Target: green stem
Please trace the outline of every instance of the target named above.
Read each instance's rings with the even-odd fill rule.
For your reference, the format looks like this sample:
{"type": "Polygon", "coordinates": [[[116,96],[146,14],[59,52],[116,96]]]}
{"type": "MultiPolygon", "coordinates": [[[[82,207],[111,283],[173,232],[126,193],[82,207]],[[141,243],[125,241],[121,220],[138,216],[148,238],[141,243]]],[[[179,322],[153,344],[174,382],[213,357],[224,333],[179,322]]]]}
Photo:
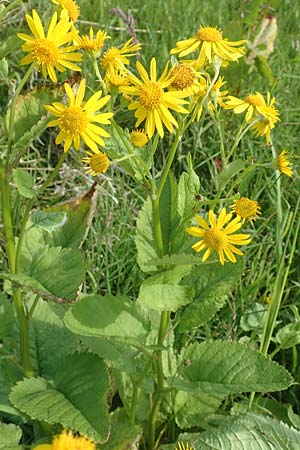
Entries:
{"type": "Polygon", "coordinates": [[[11,105],[9,119],[8,140],[6,166],[6,170],[9,166],[9,157],[11,152],[12,146],[13,136],[14,122],[17,98],[25,84],[31,75],[35,65],[33,62],[29,68],[22,79],[21,80],[14,94],[11,105]]]}
{"type": "Polygon", "coordinates": [[[8,12],[14,8],[23,1],[21,0],[17,0],[13,1],[5,8],[1,11],[0,16],[0,21],[5,17],[8,12]]]}
{"type": "MultiPolygon", "coordinates": [[[[2,200],[2,210],[4,230],[9,269],[12,274],[16,273],[16,254],[15,241],[11,213],[10,193],[8,179],[1,161],[0,163],[0,188],[2,200]]],[[[30,358],[29,333],[29,328],[24,306],[21,290],[18,288],[13,288],[13,300],[18,319],[20,330],[20,349],[21,363],[24,369],[25,376],[33,376],[33,371],[30,358]]]]}
{"type": "Polygon", "coordinates": [[[249,123],[248,123],[244,121],[243,122],[240,127],[238,131],[234,142],[227,156],[225,163],[227,165],[231,157],[238,146],[241,140],[244,136],[255,123],[258,122],[258,119],[256,119],[249,123]]]}
{"type": "Polygon", "coordinates": [[[93,60],[93,64],[96,75],[97,76],[100,83],[102,87],[103,91],[105,95],[107,94],[107,90],[106,85],[103,79],[99,69],[97,60],[95,57],[93,60]]]}

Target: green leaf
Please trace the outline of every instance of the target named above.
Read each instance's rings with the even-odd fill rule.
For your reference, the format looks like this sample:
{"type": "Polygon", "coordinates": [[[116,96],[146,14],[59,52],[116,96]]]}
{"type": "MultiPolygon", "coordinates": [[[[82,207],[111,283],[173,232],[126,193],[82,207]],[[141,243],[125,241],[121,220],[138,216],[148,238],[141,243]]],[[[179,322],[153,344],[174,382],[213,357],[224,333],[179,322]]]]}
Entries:
{"type": "Polygon", "coordinates": [[[12,303],[4,294],[0,293],[0,338],[2,339],[7,336],[10,336],[15,327],[16,320],[14,307],[12,303]]]}
{"type": "Polygon", "coordinates": [[[13,170],[13,180],[16,185],[18,191],[20,195],[26,198],[34,198],[36,194],[36,190],[35,192],[34,187],[35,182],[33,177],[26,171],[22,169],[18,168],[13,170]]]}
{"type": "Polygon", "coordinates": [[[260,392],[269,392],[281,390],[288,388],[293,382],[293,378],[283,367],[263,356],[256,351],[236,342],[209,341],[200,344],[196,343],[189,346],[182,356],[183,360],[178,372],[178,377],[174,379],[172,385],[178,389],[193,393],[203,393],[211,395],[217,395],[234,394],[253,391],[260,392]],[[190,363],[187,365],[183,364],[187,359],[190,363]]]}
{"type": "Polygon", "coordinates": [[[135,345],[140,345],[144,343],[150,330],[150,323],[139,305],[125,297],[115,297],[111,295],[106,295],[103,297],[95,295],[83,297],[69,309],[65,316],[65,322],[67,326],[71,331],[80,335],[85,336],[105,338],[109,340],[135,345]]]}
{"type": "Polygon", "coordinates": [[[222,400],[224,400],[224,396],[217,396],[202,394],[198,394],[181,391],[177,391],[174,404],[175,420],[178,426],[182,429],[188,429],[195,426],[199,427],[204,420],[208,415],[212,414],[218,410],[221,404],[222,400]]]}
{"type": "Polygon", "coordinates": [[[29,131],[24,132],[18,140],[14,145],[13,147],[13,151],[14,155],[18,154],[20,152],[24,152],[24,148],[25,149],[44,132],[45,129],[47,128],[48,118],[47,116],[44,116],[34,124],[32,126],[29,130],[29,131]]]}
{"type": "Polygon", "coordinates": [[[65,223],[66,219],[66,215],[64,212],[44,211],[35,211],[31,216],[31,221],[33,225],[46,231],[52,231],[57,228],[62,226],[65,223]]]}
{"type": "Polygon", "coordinates": [[[142,428],[138,425],[129,425],[124,409],[119,409],[110,414],[111,420],[111,432],[109,438],[107,442],[101,445],[101,450],[117,450],[132,449],[137,448],[140,438],[142,434],[142,428]]]}
{"type": "Polygon", "coordinates": [[[175,179],[171,172],[170,172],[165,184],[159,200],[159,208],[160,220],[164,254],[168,254],[172,251],[173,238],[175,235],[175,231],[179,223],[179,218],[177,212],[177,205],[178,197],[176,180],[175,179]]]}
{"type": "Polygon", "coordinates": [[[85,272],[85,263],[82,255],[79,250],[67,249],[62,249],[58,247],[44,248],[35,254],[27,266],[23,260],[22,268],[27,270],[27,273],[14,274],[0,273],[0,276],[11,281],[16,285],[30,289],[35,293],[51,300],[61,302],[70,301],[76,299],[78,289],[83,281],[85,272]]]}
{"type": "Polygon", "coordinates": [[[40,301],[37,305],[32,318],[31,335],[31,352],[32,359],[35,363],[35,368],[38,374],[43,377],[52,379],[64,362],[67,356],[75,352],[78,347],[78,342],[75,336],[65,326],[62,319],[65,313],[65,309],[62,305],[40,301]]]}
{"type": "Polygon", "coordinates": [[[106,401],[106,397],[109,387],[108,373],[102,361],[95,355],[86,353],[72,355],[67,357],[57,376],[53,385],[42,378],[30,378],[19,382],[13,387],[10,398],[14,406],[35,420],[44,421],[51,424],[61,424],[64,428],[73,429],[97,442],[102,442],[107,439],[108,431],[108,417],[106,401]]]}
{"type": "Polygon", "coordinates": [[[0,421],[0,449],[7,450],[9,450],[10,447],[18,445],[22,435],[22,430],[17,426],[13,424],[9,424],[1,423],[0,421]]]}
{"type": "Polygon", "coordinates": [[[187,277],[183,281],[184,285],[194,286],[195,291],[194,302],[185,309],[182,315],[178,331],[183,332],[200,326],[211,320],[215,314],[225,303],[231,287],[238,281],[242,274],[244,268],[243,261],[240,257],[235,264],[228,263],[223,266],[219,263],[215,263],[208,265],[195,266],[187,277]]]}
{"type": "Polygon", "coordinates": [[[142,285],[139,294],[138,301],[142,304],[151,309],[159,311],[163,311],[168,310],[175,311],[182,306],[187,304],[191,302],[193,298],[194,293],[194,289],[189,286],[183,286],[167,284],[155,284],[153,285],[142,285]]]}
{"type": "Polygon", "coordinates": [[[152,221],[152,206],[150,198],[147,198],[138,216],[137,221],[137,227],[136,231],[135,242],[137,249],[138,255],[137,260],[140,267],[142,271],[147,272],[152,272],[156,270],[155,265],[152,265],[152,261],[159,259],[159,257],[156,251],[155,243],[153,234],[152,221]]]}
{"type": "Polygon", "coordinates": [[[281,349],[288,349],[293,347],[299,344],[300,342],[300,322],[296,322],[287,325],[281,328],[277,333],[275,339],[276,342],[280,345],[281,349]]]}
{"type": "Polygon", "coordinates": [[[265,306],[259,303],[255,302],[255,303],[249,305],[249,306],[244,312],[241,318],[240,325],[242,329],[242,330],[247,331],[256,330],[262,330],[263,327],[265,322],[267,312],[265,306]]]}
{"type": "MultiPolygon", "coordinates": [[[[178,441],[189,442],[189,446],[197,450],[292,450],[299,450],[300,432],[279,421],[264,415],[259,415],[249,414],[241,417],[231,417],[226,421],[226,425],[219,430],[215,431],[208,431],[204,433],[185,434],[179,435],[178,441]]],[[[163,446],[166,449],[172,446],[163,446]]]]}
{"type": "Polygon", "coordinates": [[[188,218],[195,214],[195,207],[197,204],[196,195],[199,194],[200,188],[200,183],[199,178],[193,169],[190,154],[188,155],[189,173],[182,173],[178,185],[178,204],[177,208],[179,215],[183,218],[188,218]]]}
{"type": "Polygon", "coordinates": [[[209,265],[215,263],[212,261],[208,261],[204,263],[203,263],[199,257],[192,254],[174,254],[170,255],[166,255],[162,258],[156,259],[149,261],[149,265],[154,265],[158,266],[163,265],[176,265],[174,266],[181,265],[209,265]]]}
{"type": "Polygon", "coordinates": [[[221,172],[218,176],[218,183],[219,189],[220,189],[224,188],[227,183],[236,175],[241,171],[244,170],[245,166],[244,161],[240,159],[236,159],[227,166],[221,172]]]}

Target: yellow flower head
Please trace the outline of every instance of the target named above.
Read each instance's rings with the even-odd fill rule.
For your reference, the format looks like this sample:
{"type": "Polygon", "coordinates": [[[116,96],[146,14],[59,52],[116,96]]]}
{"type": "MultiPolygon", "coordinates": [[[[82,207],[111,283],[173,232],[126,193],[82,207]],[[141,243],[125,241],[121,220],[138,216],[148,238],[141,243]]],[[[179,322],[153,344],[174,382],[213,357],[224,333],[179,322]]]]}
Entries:
{"type": "Polygon", "coordinates": [[[265,118],[271,116],[273,121],[278,113],[273,106],[275,102],[275,98],[272,99],[272,105],[266,103],[264,98],[261,93],[257,92],[255,94],[250,94],[244,99],[240,99],[236,97],[232,96],[228,96],[227,101],[225,105],[225,109],[232,109],[235,114],[240,114],[247,111],[246,116],[246,122],[250,122],[255,113],[256,117],[260,115],[265,118]]]}
{"type": "Polygon", "coordinates": [[[199,79],[203,78],[199,72],[194,69],[192,65],[184,62],[179,63],[174,65],[171,69],[169,74],[172,79],[172,82],[170,86],[170,90],[187,91],[192,95],[199,89],[200,85],[199,79]]]}
{"type": "Polygon", "coordinates": [[[157,80],[156,65],[156,61],[153,57],[150,64],[150,78],[141,63],[137,61],[136,66],[142,80],[131,74],[128,76],[131,86],[125,86],[120,88],[121,92],[130,96],[131,100],[128,108],[131,110],[136,110],[135,115],[137,119],[135,126],[137,127],[145,120],[145,132],[151,140],[156,128],[162,139],[164,136],[164,131],[163,124],[171,133],[174,126],[178,127],[177,122],[168,109],[172,109],[180,113],[189,113],[182,105],[188,102],[181,99],[187,97],[190,93],[182,91],[173,91],[167,92],[163,90],[171,85],[172,79],[168,75],[168,63],[166,66],[161,77],[157,80]]]}
{"type": "Polygon", "coordinates": [[[194,450],[192,446],[191,446],[187,443],[182,442],[178,442],[176,448],[175,446],[175,450],[194,450]]]}
{"type": "Polygon", "coordinates": [[[53,3],[60,6],[62,9],[61,17],[67,17],[73,22],[75,22],[78,18],[80,13],[80,9],[76,2],[73,0],[52,0],[53,3]]]}
{"type": "Polygon", "coordinates": [[[89,35],[76,36],[75,39],[76,44],[78,48],[83,50],[92,52],[96,58],[99,54],[102,48],[106,39],[110,39],[110,36],[105,32],[101,30],[98,31],[94,37],[94,32],[92,28],[90,28],[89,35]]]}
{"type": "Polygon", "coordinates": [[[197,67],[201,67],[208,61],[209,63],[214,62],[222,63],[224,61],[237,61],[244,53],[244,48],[243,44],[247,41],[242,40],[233,42],[223,39],[222,32],[216,28],[212,27],[203,27],[201,26],[193,37],[185,40],[179,41],[176,43],[176,47],[171,50],[169,54],[174,54],[178,53],[179,57],[183,57],[199,49],[199,54],[196,61],[197,67]]]}
{"type": "Polygon", "coordinates": [[[53,444],[41,444],[35,447],[34,450],[96,450],[96,445],[90,440],[83,436],[73,436],[72,432],[64,430],[61,434],[54,437],[52,443],[53,444]]]}
{"type": "Polygon", "coordinates": [[[128,76],[128,72],[124,69],[118,69],[116,70],[112,70],[106,73],[105,77],[104,79],[108,90],[110,91],[112,87],[117,89],[122,86],[127,86],[129,83],[128,76]]]}
{"type": "Polygon", "coordinates": [[[225,208],[223,208],[217,220],[212,210],[209,211],[209,223],[208,223],[198,215],[195,218],[201,228],[193,226],[186,229],[187,232],[193,236],[200,237],[200,240],[191,247],[197,252],[207,249],[202,258],[203,263],[207,260],[213,250],[218,253],[221,264],[224,265],[225,261],[224,252],[230,262],[236,263],[236,259],[234,254],[243,255],[241,251],[234,246],[239,245],[247,245],[251,240],[249,234],[232,234],[242,227],[242,223],[239,216],[232,220],[232,214],[227,214],[225,208]]]}
{"type": "Polygon", "coordinates": [[[72,63],[72,61],[81,61],[82,55],[75,53],[71,53],[75,50],[75,46],[61,47],[74,39],[74,31],[69,31],[73,25],[67,18],[63,18],[57,21],[57,12],[53,14],[46,37],[39,15],[34,9],[31,16],[26,13],[26,19],[29,27],[33,34],[33,36],[21,33],[17,34],[19,38],[26,42],[22,46],[22,50],[29,53],[20,62],[21,65],[35,63],[38,68],[41,68],[43,76],[46,78],[48,73],[51,80],[56,83],[57,79],[55,69],[62,73],[68,68],[74,71],[81,71],[79,67],[72,63]]]}
{"type": "Polygon", "coordinates": [[[287,155],[287,151],[285,150],[283,150],[277,158],[276,161],[276,165],[279,171],[284,174],[290,177],[292,177],[293,173],[292,168],[292,163],[291,163],[286,155],[287,155]]]}
{"type": "Polygon", "coordinates": [[[148,143],[149,139],[147,135],[144,130],[143,130],[135,129],[137,130],[133,130],[130,135],[130,140],[132,144],[136,147],[143,147],[148,143]]]}
{"type": "Polygon", "coordinates": [[[85,163],[89,165],[86,169],[86,173],[90,173],[92,176],[96,176],[102,173],[106,172],[109,166],[109,160],[106,154],[98,150],[95,152],[86,152],[87,156],[83,158],[82,159],[83,163],[85,163]]]}
{"type": "Polygon", "coordinates": [[[69,99],[69,103],[68,107],[55,101],[52,105],[45,105],[45,109],[58,118],[47,123],[49,127],[58,126],[61,130],[56,138],[56,144],[60,144],[65,140],[64,149],[66,153],[74,142],[75,149],[79,150],[80,146],[80,138],[82,138],[88,147],[95,152],[99,151],[97,145],[105,146],[103,138],[111,136],[102,128],[97,124],[110,124],[110,118],[114,115],[111,112],[98,114],[94,113],[102,108],[110,99],[110,95],[100,98],[102,91],[97,91],[85,102],[83,102],[86,84],[84,78],[80,83],[76,96],[70,86],[66,83],[64,84],[65,90],[69,99]]]}
{"type": "Polygon", "coordinates": [[[132,42],[133,38],[130,38],[120,49],[116,47],[112,47],[106,51],[101,60],[101,65],[103,69],[107,72],[115,71],[119,69],[124,69],[126,65],[130,64],[128,57],[136,55],[141,48],[141,44],[139,43],[133,44],[132,42]]]}
{"type": "Polygon", "coordinates": [[[257,201],[251,200],[245,197],[243,197],[238,200],[234,200],[234,203],[231,207],[234,212],[238,216],[242,219],[242,223],[244,223],[247,218],[251,223],[261,214],[260,207],[257,201]]]}

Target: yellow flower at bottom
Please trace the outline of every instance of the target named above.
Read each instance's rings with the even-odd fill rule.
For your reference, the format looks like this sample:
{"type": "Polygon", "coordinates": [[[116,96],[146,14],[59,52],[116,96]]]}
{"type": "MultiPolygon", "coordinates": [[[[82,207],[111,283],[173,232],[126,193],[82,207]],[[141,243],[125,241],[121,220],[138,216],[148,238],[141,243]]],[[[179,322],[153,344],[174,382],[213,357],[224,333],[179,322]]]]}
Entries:
{"type": "Polygon", "coordinates": [[[136,147],[143,147],[148,143],[149,139],[147,135],[144,130],[143,130],[135,129],[137,130],[133,130],[130,135],[130,140],[132,144],[136,147]]]}
{"type": "Polygon", "coordinates": [[[109,160],[105,153],[102,152],[98,150],[94,153],[90,152],[86,152],[87,156],[82,159],[84,163],[88,164],[89,168],[86,168],[86,173],[90,173],[92,176],[96,176],[102,173],[106,172],[109,166],[109,160]]]}
{"type": "Polygon", "coordinates": [[[110,100],[110,95],[101,98],[102,91],[98,91],[91,96],[84,104],[83,100],[85,93],[86,80],[81,80],[76,97],[68,83],[64,84],[65,90],[69,98],[69,106],[56,102],[51,105],[44,106],[49,112],[58,118],[48,123],[48,127],[58,126],[61,130],[56,138],[56,144],[60,144],[65,140],[64,149],[66,153],[74,142],[75,149],[79,150],[80,146],[80,138],[82,138],[88,147],[96,153],[98,150],[97,144],[105,146],[103,138],[111,136],[102,128],[97,124],[110,124],[110,119],[114,114],[110,112],[99,114],[93,114],[103,107],[110,100]],[[93,124],[95,121],[97,125],[93,124]]]}
{"type": "Polygon", "coordinates": [[[231,262],[235,263],[236,261],[234,254],[243,255],[241,251],[234,246],[237,245],[245,245],[250,243],[251,239],[249,239],[250,235],[244,234],[232,234],[242,227],[242,223],[239,216],[232,220],[232,214],[227,214],[225,208],[223,208],[217,220],[212,210],[209,211],[209,223],[208,223],[198,215],[195,218],[201,228],[193,226],[186,229],[186,230],[190,235],[202,238],[191,247],[197,252],[207,249],[202,258],[202,262],[206,262],[212,251],[216,251],[218,253],[221,264],[224,265],[225,261],[224,253],[231,262]],[[224,225],[228,222],[227,226],[224,225]]]}
{"type": "Polygon", "coordinates": [[[292,168],[292,164],[286,156],[287,155],[287,151],[285,150],[283,150],[277,158],[276,160],[276,164],[279,171],[286,175],[290,177],[292,177],[293,173],[292,168]]]}
{"type": "Polygon", "coordinates": [[[72,432],[64,430],[61,434],[54,437],[51,444],[41,444],[35,447],[34,446],[34,450],[96,450],[96,445],[90,440],[83,436],[73,436],[72,432]]]}
{"type": "Polygon", "coordinates": [[[238,200],[234,200],[234,204],[231,207],[232,209],[236,214],[238,216],[242,219],[242,223],[244,223],[247,218],[252,223],[257,218],[260,213],[261,215],[260,208],[260,207],[257,201],[251,200],[245,197],[243,197],[238,200]]]}

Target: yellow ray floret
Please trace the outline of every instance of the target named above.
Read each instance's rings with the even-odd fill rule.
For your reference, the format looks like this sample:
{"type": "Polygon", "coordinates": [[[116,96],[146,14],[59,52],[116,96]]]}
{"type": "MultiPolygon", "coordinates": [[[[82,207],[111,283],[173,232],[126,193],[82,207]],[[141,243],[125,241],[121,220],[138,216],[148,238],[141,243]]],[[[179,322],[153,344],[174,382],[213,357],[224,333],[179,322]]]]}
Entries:
{"type": "Polygon", "coordinates": [[[80,71],[81,69],[71,61],[77,62],[82,60],[82,55],[74,53],[75,46],[62,47],[74,39],[74,30],[70,31],[72,24],[67,17],[57,20],[57,13],[54,12],[46,35],[39,16],[37,12],[33,9],[32,17],[26,13],[26,19],[33,36],[21,33],[17,34],[19,38],[25,41],[21,49],[29,54],[20,61],[20,65],[35,63],[38,69],[41,69],[43,75],[46,79],[48,73],[51,80],[56,83],[57,79],[55,70],[62,72],[68,68],[74,71],[80,71]]]}
{"type": "Polygon", "coordinates": [[[216,28],[212,27],[203,27],[201,26],[193,37],[185,40],[179,41],[176,43],[176,47],[171,50],[169,54],[174,54],[178,53],[179,57],[183,57],[195,51],[199,51],[196,61],[196,66],[201,67],[207,62],[210,62],[236,61],[244,55],[244,46],[245,40],[236,41],[232,42],[222,36],[222,32],[216,28]]]}
{"type": "Polygon", "coordinates": [[[73,143],[75,148],[79,151],[81,138],[92,151],[98,152],[97,144],[105,147],[104,137],[110,137],[109,133],[97,124],[110,124],[110,119],[114,114],[109,112],[98,114],[94,114],[105,106],[111,97],[108,95],[101,98],[102,91],[98,91],[91,96],[86,102],[83,102],[86,84],[84,78],[80,83],[76,96],[70,86],[66,82],[64,85],[69,101],[68,107],[56,101],[51,105],[45,105],[45,108],[53,115],[57,117],[57,119],[50,121],[47,126],[51,127],[58,126],[60,131],[56,138],[56,144],[61,144],[64,140],[64,152],[67,152],[73,143]]]}
{"type": "Polygon", "coordinates": [[[241,198],[237,200],[234,200],[234,204],[231,207],[235,214],[241,218],[243,223],[244,223],[247,218],[251,223],[261,214],[260,207],[257,201],[244,197],[241,198]]]}
{"type": "Polygon", "coordinates": [[[178,123],[169,110],[173,110],[177,112],[185,114],[189,112],[181,105],[188,103],[182,98],[189,96],[189,92],[179,91],[172,91],[168,92],[164,89],[169,87],[173,80],[168,75],[168,63],[166,66],[161,77],[157,80],[156,61],[153,57],[150,64],[150,77],[141,62],[135,63],[141,79],[131,74],[127,77],[131,85],[119,88],[124,94],[128,95],[131,100],[128,109],[135,110],[135,116],[137,119],[135,126],[138,127],[141,123],[145,121],[145,131],[150,140],[156,129],[162,139],[164,136],[164,125],[171,133],[174,127],[178,127],[178,123]]]}
{"type": "Polygon", "coordinates": [[[98,30],[98,31],[94,37],[94,32],[92,28],[90,28],[89,35],[76,36],[75,39],[76,44],[78,48],[83,50],[92,52],[95,56],[98,56],[103,46],[106,39],[110,39],[110,36],[105,32],[101,30],[98,30]]]}
{"type": "Polygon", "coordinates": [[[115,71],[119,69],[124,69],[126,65],[130,64],[128,57],[135,56],[141,48],[141,43],[132,43],[133,38],[131,38],[120,48],[112,47],[105,52],[101,60],[101,65],[103,69],[107,72],[115,71]]]}
{"type": "Polygon", "coordinates": [[[229,261],[235,263],[236,259],[235,254],[242,255],[244,254],[235,245],[246,245],[251,241],[249,234],[233,234],[242,227],[242,223],[239,216],[232,220],[232,214],[227,214],[225,208],[223,208],[217,220],[212,210],[210,210],[208,216],[209,222],[207,223],[204,219],[197,215],[195,218],[200,227],[191,226],[185,230],[193,236],[200,238],[200,241],[196,242],[192,247],[197,253],[203,250],[206,250],[201,260],[205,262],[214,250],[218,253],[221,264],[224,265],[225,261],[225,257],[227,257],[229,261]]]}

